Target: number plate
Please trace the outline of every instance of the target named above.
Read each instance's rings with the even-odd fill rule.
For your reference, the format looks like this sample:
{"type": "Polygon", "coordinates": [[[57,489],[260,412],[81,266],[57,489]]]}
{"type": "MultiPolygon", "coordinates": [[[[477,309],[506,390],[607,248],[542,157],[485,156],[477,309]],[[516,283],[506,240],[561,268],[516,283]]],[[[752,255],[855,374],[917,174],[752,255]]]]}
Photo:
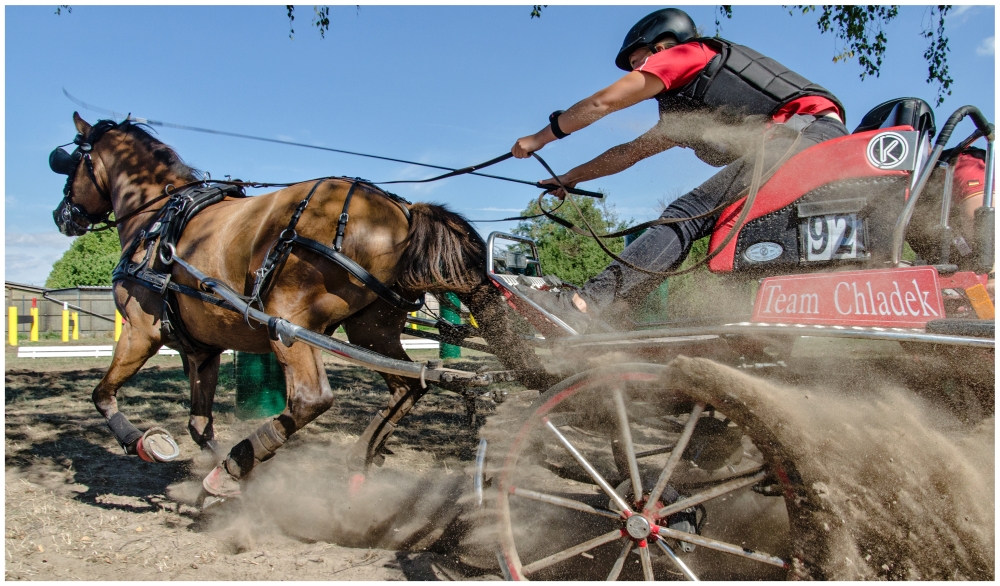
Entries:
{"type": "Polygon", "coordinates": [[[804,218],[800,226],[800,234],[804,260],[808,262],[816,262],[847,259],[867,258],[865,221],[854,213],[820,215],[804,218]]]}

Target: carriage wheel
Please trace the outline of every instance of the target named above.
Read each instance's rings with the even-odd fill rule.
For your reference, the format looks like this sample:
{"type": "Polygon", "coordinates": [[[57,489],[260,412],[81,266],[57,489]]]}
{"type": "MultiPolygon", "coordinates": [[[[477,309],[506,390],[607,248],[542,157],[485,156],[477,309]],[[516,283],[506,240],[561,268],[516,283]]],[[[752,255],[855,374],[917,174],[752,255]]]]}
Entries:
{"type": "Polygon", "coordinates": [[[746,431],[711,406],[680,392],[664,389],[665,365],[636,364],[597,369],[569,378],[541,395],[504,447],[506,456],[496,484],[502,559],[513,578],[550,579],[781,579],[793,566],[793,535],[785,502],[796,502],[795,473],[787,463],[763,455],[746,431]]]}

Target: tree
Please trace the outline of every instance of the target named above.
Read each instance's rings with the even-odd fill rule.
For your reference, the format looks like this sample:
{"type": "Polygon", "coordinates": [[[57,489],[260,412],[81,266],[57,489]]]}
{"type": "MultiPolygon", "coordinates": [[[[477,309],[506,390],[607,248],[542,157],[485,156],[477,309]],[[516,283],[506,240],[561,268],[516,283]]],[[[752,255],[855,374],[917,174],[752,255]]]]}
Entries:
{"type": "MultiPolygon", "coordinates": [[[[538,246],[540,261],[545,272],[557,275],[564,281],[580,285],[600,272],[611,262],[593,239],[576,234],[543,216],[523,219],[514,230],[515,234],[532,238],[538,246]]],[[[603,200],[598,201],[590,198],[577,198],[576,201],[584,217],[598,234],[621,230],[627,227],[627,222],[620,220],[614,209],[603,200]]],[[[581,218],[570,204],[564,204],[556,214],[582,228],[581,218]]],[[[624,239],[605,239],[606,246],[617,254],[624,250],[624,239]]],[[[526,210],[522,211],[522,216],[532,216],[540,213],[537,200],[531,202],[526,210]]],[[[559,204],[555,198],[547,197],[543,200],[546,209],[550,210],[559,204]]]]}
{"type": "MultiPolygon", "coordinates": [[[[796,9],[805,15],[811,12],[818,12],[817,27],[823,33],[831,33],[845,45],[833,58],[834,62],[846,61],[855,57],[862,70],[859,77],[863,80],[868,76],[878,77],[888,42],[883,28],[898,16],[898,6],[887,5],[794,5],[789,7],[789,14],[794,16],[796,9]]],[[[940,105],[951,92],[950,87],[953,82],[947,65],[948,39],[945,33],[945,17],[952,7],[948,5],[928,6],[930,14],[929,22],[920,34],[930,42],[923,56],[928,64],[927,84],[937,84],[936,105],[940,105]]],[[[716,19],[716,35],[721,29],[719,16],[732,19],[732,5],[719,6],[716,19]]]]}
{"type": "Polygon", "coordinates": [[[121,248],[116,228],[104,231],[87,233],[75,239],[71,246],[59,260],[55,262],[45,284],[49,288],[66,288],[80,286],[108,286],[112,284],[111,274],[121,255],[121,248]]]}

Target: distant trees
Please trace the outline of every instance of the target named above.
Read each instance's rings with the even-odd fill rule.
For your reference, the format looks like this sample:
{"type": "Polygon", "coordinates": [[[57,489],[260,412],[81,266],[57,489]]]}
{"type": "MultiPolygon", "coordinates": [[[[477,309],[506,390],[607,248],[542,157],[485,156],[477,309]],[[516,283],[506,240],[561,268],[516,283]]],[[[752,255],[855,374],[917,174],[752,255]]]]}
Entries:
{"type": "MultiPolygon", "coordinates": [[[[523,219],[513,231],[517,235],[529,237],[536,241],[543,270],[549,274],[555,274],[565,281],[580,285],[600,272],[611,262],[593,239],[580,236],[543,216],[523,219]]],[[[600,200],[579,196],[575,201],[586,219],[598,234],[617,231],[626,228],[628,223],[620,220],[613,207],[600,200]]],[[[574,224],[582,227],[581,216],[567,203],[556,213],[574,224]]],[[[617,254],[624,250],[624,239],[605,240],[606,245],[617,254]]],[[[541,213],[536,199],[522,212],[522,216],[532,216],[541,213]]],[[[560,203],[555,198],[547,197],[543,200],[547,211],[552,209],[560,203]]]]}
{"type": "Polygon", "coordinates": [[[112,284],[111,276],[121,254],[121,247],[116,228],[105,231],[88,233],[76,238],[69,249],[59,260],[55,262],[45,284],[46,288],[67,288],[81,286],[108,286],[112,284]]]}

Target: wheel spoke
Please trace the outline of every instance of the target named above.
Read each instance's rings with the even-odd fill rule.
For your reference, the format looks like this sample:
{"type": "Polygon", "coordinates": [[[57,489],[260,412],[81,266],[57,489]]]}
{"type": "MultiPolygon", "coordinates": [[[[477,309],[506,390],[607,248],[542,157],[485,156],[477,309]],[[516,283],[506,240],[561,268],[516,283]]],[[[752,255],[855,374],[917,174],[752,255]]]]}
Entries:
{"type": "Polygon", "coordinates": [[[705,537],[695,534],[671,529],[663,526],[658,526],[659,537],[667,537],[738,556],[755,560],[764,563],[788,569],[789,565],[782,559],[763,552],[759,552],[743,547],[705,537]]]}
{"type": "Polygon", "coordinates": [[[639,471],[627,413],[622,393],[620,388],[615,388],[613,392],[613,399],[619,424],[621,439],[624,446],[626,456],[634,495],[636,495],[636,500],[640,499],[643,493],[643,490],[639,471]]]}
{"type": "Polygon", "coordinates": [[[617,529],[608,533],[539,560],[522,567],[522,572],[527,575],[555,564],[605,544],[616,540],[622,538],[622,531],[617,529]]]}
{"type": "Polygon", "coordinates": [[[657,539],[656,543],[660,548],[662,550],[690,581],[700,581],[697,577],[671,548],[665,544],[662,539],[657,539]]]}
{"type": "Polygon", "coordinates": [[[607,581],[616,581],[620,575],[627,557],[633,546],[633,542],[630,540],[626,540],[623,549],[615,562],[606,580],[607,581]]]}
{"type": "Polygon", "coordinates": [[[675,468],[680,461],[682,455],[691,437],[698,420],[705,407],[704,403],[698,402],[693,409],[679,439],[655,485],[644,508],[644,511],[652,511],[666,486],[675,468]]]}
{"type": "Polygon", "coordinates": [[[563,446],[584,469],[605,493],[625,512],[631,513],[632,510],[622,497],[616,493],[610,485],[590,463],[586,459],[553,424],[546,416],[542,420],[545,426],[556,435],[563,446]]]}
{"type": "Polygon", "coordinates": [[[655,580],[653,572],[651,560],[648,545],[642,544],[639,545],[640,558],[645,582],[646,581],[653,581],[655,580]]]}
{"type": "Polygon", "coordinates": [[[588,505],[578,501],[532,490],[515,487],[511,487],[509,492],[513,495],[575,510],[602,516],[617,520],[621,519],[622,515],[616,512],[588,505]]]}
{"type": "Polygon", "coordinates": [[[731,480],[705,491],[677,501],[660,509],[657,513],[660,517],[665,517],[693,506],[700,504],[717,497],[756,483],[766,477],[767,473],[761,470],[751,476],[731,480]]]}

